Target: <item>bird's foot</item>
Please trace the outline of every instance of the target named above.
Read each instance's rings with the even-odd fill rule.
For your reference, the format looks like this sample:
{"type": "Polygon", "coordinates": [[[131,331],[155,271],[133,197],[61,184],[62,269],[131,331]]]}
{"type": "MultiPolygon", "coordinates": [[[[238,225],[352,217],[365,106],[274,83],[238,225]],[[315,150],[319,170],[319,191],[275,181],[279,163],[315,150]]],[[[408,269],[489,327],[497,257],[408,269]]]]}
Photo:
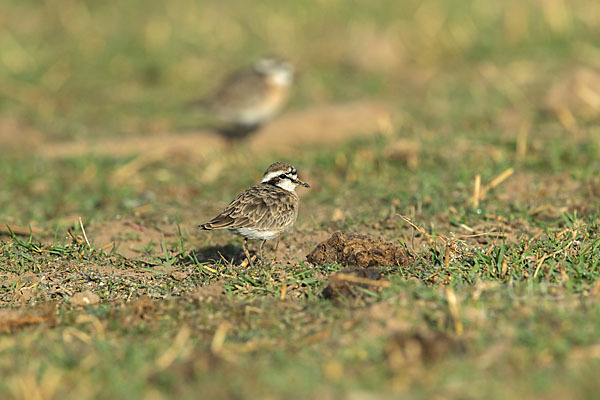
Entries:
{"type": "Polygon", "coordinates": [[[238,267],[240,268],[244,268],[249,267],[247,266],[253,267],[258,263],[256,262],[260,262],[260,260],[257,260],[256,254],[252,256],[249,256],[243,259],[243,260],[238,267]]]}

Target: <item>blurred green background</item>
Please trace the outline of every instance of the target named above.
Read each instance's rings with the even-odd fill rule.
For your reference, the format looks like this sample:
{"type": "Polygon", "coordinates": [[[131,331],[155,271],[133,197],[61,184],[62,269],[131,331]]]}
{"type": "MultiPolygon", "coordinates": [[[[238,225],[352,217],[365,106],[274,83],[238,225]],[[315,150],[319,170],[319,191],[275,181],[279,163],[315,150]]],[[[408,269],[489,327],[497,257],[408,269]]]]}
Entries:
{"type": "Polygon", "coordinates": [[[432,1],[341,1],[331,0],[286,2],[276,1],[141,1],[113,2],[81,1],[5,1],[0,19],[0,112],[3,118],[14,117],[56,139],[123,134],[135,135],[182,129],[194,121],[181,105],[208,92],[225,73],[250,62],[256,57],[276,52],[296,62],[301,74],[292,107],[306,107],[321,103],[373,97],[387,99],[413,114],[446,117],[448,113],[479,115],[497,111],[499,106],[512,104],[522,112],[535,107],[540,93],[561,69],[581,62],[598,67],[600,52],[598,45],[600,5],[594,1],[539,0],[490,2],[462,0],[432,1]]]}

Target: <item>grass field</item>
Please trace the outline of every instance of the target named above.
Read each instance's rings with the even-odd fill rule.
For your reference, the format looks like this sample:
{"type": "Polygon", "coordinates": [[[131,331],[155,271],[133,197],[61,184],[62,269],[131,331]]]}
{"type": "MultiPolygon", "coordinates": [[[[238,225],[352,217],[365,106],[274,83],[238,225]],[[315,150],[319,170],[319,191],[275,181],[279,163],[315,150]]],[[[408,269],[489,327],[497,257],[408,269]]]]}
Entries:
{"type": "Polygon", "coordinates": [[[196,2],[187,0],[110,2],[9,0],[0,19],[0,398],[39,399],[70,398],[378,399],[393,398],[594,398],[600,387],[600,48],[600,3],[590,0],[542,0],[490,2],[449,0],[344,2],[337,0],[196,2]],[[300,77],[284,114],[248,142],[229,147],[202,127],[208,116],[190,112],[184,105],[212,90],[224,73],[271,52],[284,55],[297,65],[300,77]],[[298,222],[283,240],[277,261],[270,267],[242,267],[241,239],[224,232],[201,232],[196,227],[221,210],[239,191],[257,182],[268,165],[279,158],[292,162],[312,189],[298,189],[302,202],[298,222]],[[344,266],[334,262],[312,265],[305,256],[335,231],[369,235],[407,248],[414,257],[408,265],[379,267],[380,280],[329,297],[322,293],[344,266]],[[304,132],[320,139],[301,140],[304,132]],[[344,116],[325,120],[323,114],[344,116]]]}

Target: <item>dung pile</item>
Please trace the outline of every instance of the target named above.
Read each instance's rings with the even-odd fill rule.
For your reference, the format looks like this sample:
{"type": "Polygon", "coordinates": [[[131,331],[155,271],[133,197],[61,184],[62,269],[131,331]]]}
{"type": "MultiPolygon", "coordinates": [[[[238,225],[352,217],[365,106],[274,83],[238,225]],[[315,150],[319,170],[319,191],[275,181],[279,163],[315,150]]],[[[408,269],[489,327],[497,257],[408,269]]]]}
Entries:
{"type": "Polygon", "coordinates": [[[363,268],[381,266],[390,266],[390,267],[407,265],[411,263],[413,259],[409,252],[402,246],[365,235],[339,232],[335,232],[329,239],[317,245],[315,249],[307,256],[307,260],[311,263],[317,265],[328,263],[337,263],[346,266],[357,266],[363,268]]]}
{"type": "Polygon", "coordinates": [[[327,263],[337,263],[347,267],[342,270],[331,275],[322,293],[323,298],[334,299],[351,299],[362,298],[368,293],[372,294],[379,292],[383,289],[390,286],[390,282],[384,276],[384,270],[377,267],[395,267],[407,265],[412,262],[413,257],[404,247],[365,235],[339,232],[335,232],[329,239],[317,245],[313,251],[307,255],[307,260],[314,265],[319,265],[327,263]]]}

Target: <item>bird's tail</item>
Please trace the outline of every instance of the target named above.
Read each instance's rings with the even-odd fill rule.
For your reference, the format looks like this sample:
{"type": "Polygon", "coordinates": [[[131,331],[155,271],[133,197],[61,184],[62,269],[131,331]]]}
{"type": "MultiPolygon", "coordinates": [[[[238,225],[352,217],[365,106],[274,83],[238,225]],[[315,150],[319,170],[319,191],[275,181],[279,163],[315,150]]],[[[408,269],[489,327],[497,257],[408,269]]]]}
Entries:
{"type": "Polygon", "coordinates": [[[215,229],[211,223],[209,221],[208,223],[202,224],[198,226],[200,229],[205,230],[211,230],[215,229]]]}
{"type": "Polygon", "coordinates": [[[199,226],[200,229],[205,230],[212,230],[217,229],[230,228],[234,224],[235,220],[227,214],[221,214],[209,221],[199,226]]]}

